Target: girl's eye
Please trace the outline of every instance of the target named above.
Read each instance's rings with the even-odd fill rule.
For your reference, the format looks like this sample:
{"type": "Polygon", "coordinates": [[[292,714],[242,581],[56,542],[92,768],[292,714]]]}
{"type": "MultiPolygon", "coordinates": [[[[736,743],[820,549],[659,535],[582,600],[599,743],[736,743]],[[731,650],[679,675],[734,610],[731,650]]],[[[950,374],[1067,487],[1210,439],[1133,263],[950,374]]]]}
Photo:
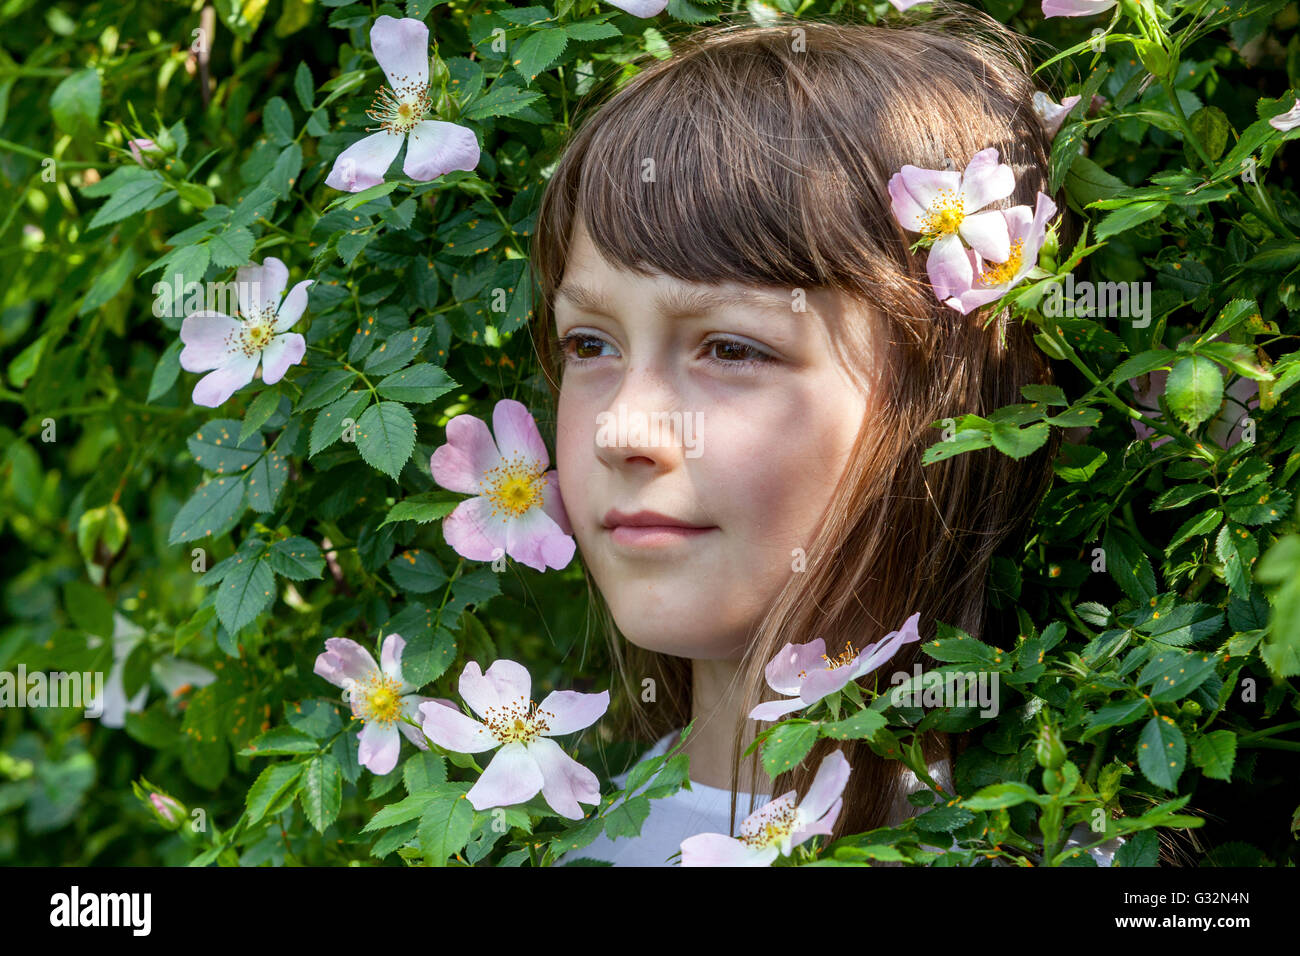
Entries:
{"type": "MultiPolygon", "coordinates": [[[[706,361],[716,366],[738,371],[750,371],[762,364],[773,361],[773,357],[755,346],[742,341],[725,338],[714,338],[705,342],[702,347],[707,355],[706,361]]],[[[574,331],[558,339],[558,345],[562,360],[566,364],[579,364],[602,357],[599,351],[609,343],[598,337],[574,331]]]]}

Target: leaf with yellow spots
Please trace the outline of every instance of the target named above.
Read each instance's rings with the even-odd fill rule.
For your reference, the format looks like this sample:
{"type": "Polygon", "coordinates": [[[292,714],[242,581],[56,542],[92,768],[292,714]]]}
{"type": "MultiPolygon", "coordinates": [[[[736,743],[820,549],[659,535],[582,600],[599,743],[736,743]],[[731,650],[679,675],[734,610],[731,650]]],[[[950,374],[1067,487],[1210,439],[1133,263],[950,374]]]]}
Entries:
{"type": "Polygon", "coordinates": [[[1185,764],[1187,747],[1184,736],[1176,723],[1160,717],[1152,717],[1145,726],[1139,738],[1137,749],[1138,763],[1144,775],[1154,784],[1167,790],[1174,790],[1185,764]]]}

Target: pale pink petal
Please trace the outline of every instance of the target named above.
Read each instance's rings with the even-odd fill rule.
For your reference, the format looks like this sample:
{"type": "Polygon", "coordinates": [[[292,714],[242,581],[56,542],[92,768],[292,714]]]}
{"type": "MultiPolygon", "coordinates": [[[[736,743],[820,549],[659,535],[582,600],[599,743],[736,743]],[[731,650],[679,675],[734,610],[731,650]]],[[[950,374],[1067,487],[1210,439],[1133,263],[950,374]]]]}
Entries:
{"type": "MultiPolygon", "coordinates": [[[[998,262],[1004,262],[1010,257],[1011,241],[1008,221],[1002,210],[992,210],[987,212],[977,213],[965,216],[959,228],[959,234],[969,245],[983,257],[998,262]]],[[[1027,219],[1029,211],[1027,206],[1023,208],[1027,219]]]]}
{"type": "Polygon", "coordinates": [[[351,639],[343,638],[330,638],[325,641],[326,651],[318,656],[315,663],[314,673],[339,687],[344,687],[347,680],[363,681],[378,669],[373,657],[364,647],[351,639]]]}
{"type": "Polygon", "coordinates": [[[285,333],[273,337],[261,353],[262,367],[262,380],[269,385],[280,381],[290,366],[300,363],[305,353],[306,343],[304,337],[298,333],[285,333]]]}
{"type": "Polygon", "coordinates": [[[437,700],[419,705],[422,728],[426,737],[442,748],[457,753],[473,754],[492,749],[499,745],[499,741],[490,733],[485,725],[469,717],[454,707],[448,707],[437,700]]]}
{"type": "Polygon", "coordinates": [[[612,5],[634,16],[641,18],[651,18],[662,12],[668,4],[668,0],[606,0],[612,5]]]}
{"type": "Polygon", "coordinates": [[[331,188],[351,192],[358,192],[384,182],[383,176],[399,152],[405,136],[385,130],[366,137],[349,146],[337,157],[325,182],[331,188]]]}
{"type": "Polygon", "coordinates": [[[918,628],[919,620],[919,611],[910,616],[899,630],[888,634],[882,639],[864,649],[850,667],[854,679],[868,674],[892,658],[904,644],[913,643],[920,640],[918,628]]]}
{"type": "Polygon", "coordinates": [[[544,486],[542,507],[565,535],[572,535],[572,527],[562,497],[558,480],[558,470],[552,469],[543,476],[544,486]]]}
{"type": "Polygon", "coordinates": [[[428,744],[420,725],[424,721],[420,709],[424,704],[434,702],[436,699],[411,694],[402,696],[402,715],[415,722],[416,726],[401,720],[397,724],[400,731],[416,746],[422,750],[428,750],[428,744]]]}
{"type": "Polygon", "coordinates": [[[288,270],[284,263],[276,257],[267,256],[260,265],[251,264],[238,268],[236,275],[237,292],[242,315],[245,319],[261,315],[270,317],[275,315],[288,282],[288,270]]]}
{"type": "Polygon", "coordinates": [[[429,34],[427,25],[420,20],[413,18],[396,19],[386,14],[377,18],[370,32],[372,52],[388,80],[390,88],[400,96],[405,91],[427,86],[429,80],[429,34]]]}
{"type": "Polygon", "coordinates": [[[899,173],[906,191],[920,207],[928,213],[937,202],[958,200],[961,188],[961,174],[951,170],[936,170],[924,169],[911,165],[903,165],[899,173]]]}
{"type": "Polygon", "coordinates": [[[561,568],[568,564],[577,549],[573,539],[564,534],[542,507],[534,506],[519,516],[506,520],[506,554],[536,570],[544,572],[548,567],[561,568]]]}
{"type": "Polygon", "coordinates": [[[473,415],[461,414],[451,419],[446,426],[447,443],[435,449],[430,460],[431,475],[442,488],[462,493],[479,494],[485,490],[485,479],[489,471],[501,465],[501,456],[485,422],[473,415]]]}
{"type": "Polygon", "coordinates": [[[458,554],[470,560],[489,561],[506,554],[507,536],[507,524],[500,516],[494,515],[492,502],[488,498],[480,496],[463,501],[443,521],[443,535],[447,543],[458,554]]]}
{"type": "Polygon", "coordinates": [[[763,721],[777,721],[787,714],[803,708],[807,705],[799,697],[760,703],[749,713],[748,718],[763,721]]]}
{"type": "Polygon", "coordinates": [[[836,750],[822,760],[807,793],[798,805],[802,817],[807,820],[816,820],[822,817],[841,796],[851,773],[851,766],[841,751],[836,750]]]}
{"type": "Polygon", "coordinates": [[[393,633],[386,636],[381,648],[381,655],[380,662],[383,673],[391,678],[402,681],[401,657],[406,644],[405,640],[398,633],[393,633]]]}
{"type": "Polygon", "coordinates": [[[810,706],[830,694],[839,691],[852,679],[852,668],[848,665],[828,669],[824,661],[817,668],[809,671],[800,688],[799,695],[804,704],[810,706]]]}
{"type": "Polygon", "coordinates": [[[1010,196],[1015,188],[1015,174],[1010,166],[999,162],[997,148],[990,147],[975,153],[962,176],[962,190],[965,214],[969,216],[991,203],[1010,196]]]}
{"type": "Polygon", "coordinates": [[[1070,16],[1087,16],[1103,12],[1115,6],[1117,0],[1042,0],[1042,11],[1045,17],[1070,16]]]}
{"type": "Polygon", "coordinates": [[[483,673],[476,661],[469,661],[461,675],[458,688],[462,698],[476,714],[486,718],[491,710],[503,710],[522,704],[526,708],[530,698],[531,678],[526,668],[514,661],[506,659],[498,659],[483,673]]]}
{"type": "Polygon", "coordinates": [[[467,795],[472,806],[479,811],[499,806],[508,806],[526,802],[542,790],[545,781],[542,771],[528,749],[522,743],[512,742],[501,747],[467,795]]]}
{"type": "Polygon", "coordinates": [[[809,820],[796,827],[791,835],[791,847],[796,846],[816,835],[829,835],[833,832],[834,824],[842,808],[843,800],[837,797],[825,814],[818,818],[809,820]]]}
{"type": "Polygon", "coordinates": [[[189,372],[202,372],[225,366],[242,353],[240,349],[243,325],[238,320],[217,311],[197,311],[185,317],[180,330],[180,338],[184,345],[179,358],[180,367],[189,372]]]}
{"type": "Polygon", "coordinates": [[[500,456],[507,461],[518,459],[535,466],[538,471],[548,468],[549,456],[536,422],[523,403],[509,399],[502,399],[496,403],[493,414],[493,431],[500,456]]]}
{"type": "Polygon", "coordinates": [[[386,725],[372,721],[365,724],[359,736],[358,762],[369,769],[373,773],[381,776],[391,772],[396,765],[400,751],[401,736],[394,725],[386,725]]]}
{"type": "Polygon", "coordinates": [[[779,850],[774,846],[755,849],[734,838],[716,833],[705,833],[692,836],[681,842],[681,866],[731,867],[750,866],[769,866],[779,855],[779,850]]]}
{"type": "Polygon", "coordinates": [[[542,794],[548,805],[559,814],[569,819],[581,819],[584,815],[579,803],[598,804],[600,800],[599,781],[595,774],[571,757],[554,741],[546,737],[540,737],[527,744],[527,751],[540,769],[543,777],[542,794]]]}
{"type": "Polygon", "coordinates": [[[912,196],[908,191],[901,173],[895,173],[888,182],[888,188],[891,198],[891,209],[894,216],[905,229],[914,232],[921,232],[923,223],[926,217],[926,211],[912,196]]]}
{"type": "Polygon", "coordinates": [[[1287,112],[1270,118],[1269,124],[1280,131],[1286,132],[1300,126],[1300,98],[1298,98],[1294,106],[1287,112]]]}
{"type": "Polygon", "coordinates": [[[209,373],[196,384],[192,394],[193,403],[206,407],[216,408],[229,399],[234,392],[251,382],[257,367],[259,357],[256,353],[250,356],[238,355],[233,358],[230,363],[209,373]]]}
{"type": "Polygon", "coordinates": [[[314,280],[307,279],[297,283],[280,304],[272,329],[277,333],[287,332],[301,317],[307,305],[308,291],[314,280]]]}
{"type": "Polygon", "coordinates": [[[927,271],[937,298],[943,300],[969,289],[974,281],[975,275],[972,256],[955,233],[940,237],[931,247],[927,260],[927,271]]]}
{"type": "Polygon", "coordinates": [[[543,731],[543,736],[558,736],[574,732],[592,725],[607,711],[609,704],[608,690],[597,693],[584,693],[572,691],[553,691],[540,703],[538,710],[546,714],[547,730],[543,731]]]}
{"type": "Polygon", "coordinates": [[[765,667],[765,675],[768,685],[778,693],[788,695],[798,693],[804,679],[805,674],[815,668],[824,668],[825,641],[819,637],[803,644],[786,644],[765,667]]]}
{"type": "Polygon", "coordinates": [[[429,181],[454,170],[473,170],[480,160],[480,148],[474,131],[458,124],[433,120],[423,120],[410,130],[403,170],[412,180],[429,181]]]}

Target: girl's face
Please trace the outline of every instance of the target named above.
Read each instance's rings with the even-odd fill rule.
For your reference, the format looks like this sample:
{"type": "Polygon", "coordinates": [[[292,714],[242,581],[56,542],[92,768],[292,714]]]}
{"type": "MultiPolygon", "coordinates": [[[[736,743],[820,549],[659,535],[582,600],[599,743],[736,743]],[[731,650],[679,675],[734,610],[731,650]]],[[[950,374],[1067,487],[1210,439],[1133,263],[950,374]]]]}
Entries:
{"type": "Polygon", "coordinates": [[[697,659],[737,659],[768,606],[795,570],[840,478],[866,410],[866,397],[833,355],[829,330],[843,320],[835,296],[808,290],[803,312],[804,290],[685,282],[660,274],[649,278],[613,265],[599,254],[579,221],[553,311],[565,361],[558,409],[557,452],[560,489],[581,554],[625,637],[652,651],[697,659]],[[619,527],[622,516],[651,511],[645,528],[619,527]],[[665,515],[695,529],[662,527],[665,515]],[[716,301],[727,296],[748,295],[748,301],[716,301]]]}

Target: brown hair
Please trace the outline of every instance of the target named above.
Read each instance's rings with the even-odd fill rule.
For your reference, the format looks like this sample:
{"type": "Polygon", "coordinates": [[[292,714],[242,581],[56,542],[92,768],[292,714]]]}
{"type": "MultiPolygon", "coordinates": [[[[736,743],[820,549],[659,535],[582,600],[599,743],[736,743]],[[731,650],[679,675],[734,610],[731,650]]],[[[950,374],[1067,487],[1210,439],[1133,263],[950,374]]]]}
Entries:
{"type": "MultiPolygon", "coordinates": [[[[1021,531],[1048,482],[1058,437],[1033,456],[1016,461],[990,448],[922,468],[922,452],[941,435],[931,422],[1023,401],[1020,385],[1051,382],[1051,369],[1024,327],[986,309],[964,316],[937,300],[925,274],[925,253],[909,253],[912,240],[892,215],[887,180],[904,165],[962,170],[976,152],[992,146],[1016,174],[1016,192],[994,208],[1029,205],[1046,189],[1050,142],[1032,108],[1033,83],[1023,39],[978,10],[941,4],[938,17],[894,26],[800,20],[768,26],[725,25],[692,32],[675,43],[670,58],[649,62],[575,129],[544,191],[531,252],[539,296],[533,338],[552,389],[559,377],[550,304],[563,275],[574,224],[581,220],[603,256],[643,275],[657,271],[684,281],[729,281],[831,291],[868,305],[865,322],[842,321],[833,333],[841,358],[869,391],[868,410],[849,461],[807,552],[805,572],[793,573],[761,622],[741,663],[745,713],[765,694],[764,666],[783,644],[824,637],[828,655],[877,640],[919,610],[922,640],[933,636],[936,617],[980,639],[985,629],[987,569],[999,545],[1021,531]],[[641,179],[645,159],[654,159],[654,182],[641,179]]],[[[592,585],[593,605],[607,631],[625,693],[612,695],[626,735],[651,740],[690,720],[690,661],[649,652],[621,641],[604,601],[592,585]],[[657,677],[660,700],[647,713],[631,675],[657,677]]],[[[835,837],[887,825],[907,767],[876,755],[864,743],[819,741],[800,766],[774,780],[773,794],[806,790],[824,755],[841,746],[853,767],[835,837]]],[[[753,736],[755,721],[740,722],[731,764],[733,822],[744,735],[753,736]]],[[[923,742],[927,762],[948,755],[947,735],[931,732],[923,742]]],[[[906,645],[888,667],[908,671],[920,648],[906,645]]],[[[757,790],[757,762],[750,761],[750,795],[757,790]]],[[[1062,248],[1074,242],[1068,222],[1062,248]]]]}

